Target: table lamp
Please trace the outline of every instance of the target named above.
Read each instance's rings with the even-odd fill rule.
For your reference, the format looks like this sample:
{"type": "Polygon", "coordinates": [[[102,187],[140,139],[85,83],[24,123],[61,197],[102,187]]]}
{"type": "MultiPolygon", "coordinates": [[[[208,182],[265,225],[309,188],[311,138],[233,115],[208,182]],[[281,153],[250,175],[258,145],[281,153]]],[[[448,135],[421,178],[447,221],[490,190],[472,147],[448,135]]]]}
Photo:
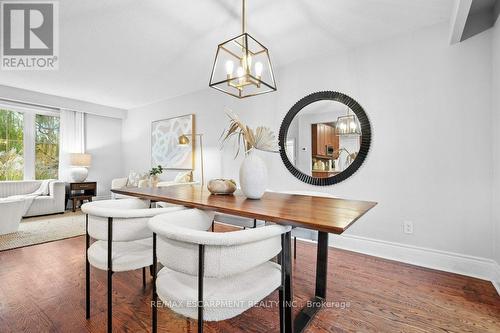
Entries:
{"type": "Polygon", "coordinates": [[[91,155],[82,153],[70,153],[70,162],[71,170],[70,174],[73,181],[76,182],[84,182],[88,175],[88,168],[91,164],[91,155]]]}

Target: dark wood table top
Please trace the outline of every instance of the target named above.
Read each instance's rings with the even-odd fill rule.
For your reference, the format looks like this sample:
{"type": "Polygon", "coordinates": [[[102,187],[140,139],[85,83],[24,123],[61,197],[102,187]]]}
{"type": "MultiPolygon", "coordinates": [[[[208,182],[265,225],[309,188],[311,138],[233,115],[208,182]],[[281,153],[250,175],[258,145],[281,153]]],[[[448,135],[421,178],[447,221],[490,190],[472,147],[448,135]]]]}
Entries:
{"type": "Polygon", "coordinates": [[[167,187],[149,188],[131,188],[113,189],[112,192],[130,196],[182,205],[187,207],[213,210],[219,212],[299,227],[338,234],[342,233],[357,220],[378,203],[372,202],[302,195],[285,194],[274,192],[266,192],[260,200],[247,199],[243,194],[238,191],[233,195],[211,195],[207,189],[197,185],[180,185],[167,187]]]}

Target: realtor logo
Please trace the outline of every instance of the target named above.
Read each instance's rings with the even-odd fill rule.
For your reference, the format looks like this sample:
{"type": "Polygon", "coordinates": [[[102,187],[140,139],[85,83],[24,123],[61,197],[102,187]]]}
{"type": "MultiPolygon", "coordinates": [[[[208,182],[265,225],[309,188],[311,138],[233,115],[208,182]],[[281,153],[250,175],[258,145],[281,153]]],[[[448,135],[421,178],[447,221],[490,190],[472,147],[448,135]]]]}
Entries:
{"type": "Polygon", "coordinates": [[[21,1],[1,1],[1,64],[0,68],[4,70],[58,70],[58,3],[54,1],[27,2],[21,1]]]}

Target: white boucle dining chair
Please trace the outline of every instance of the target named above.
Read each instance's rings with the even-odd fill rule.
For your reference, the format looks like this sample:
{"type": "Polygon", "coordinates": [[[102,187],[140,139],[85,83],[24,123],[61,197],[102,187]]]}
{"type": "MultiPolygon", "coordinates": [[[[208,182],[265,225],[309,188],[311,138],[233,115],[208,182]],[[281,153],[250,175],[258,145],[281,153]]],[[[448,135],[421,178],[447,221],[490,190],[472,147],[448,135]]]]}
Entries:
{"type": "Polygon", "coordinates": [[[96,268],[107,271],[107,281],[108,333],[112,328],[112,273],[117,272],[129,271],[142,268],[143,278],[143,285],[145,285],[145,267],[152,267],[153,262],[152,251],[152,233],[147,224],[150,218],[159,214],[166,214],[185,209],[181,206],[151,209],[149,200],[132,199],[106,200],[85,203],[81,208],[86,215],[86,318],[90,319],[90,265],[96,268]],[[90,246],[90,237],[95,240],[90,246]]]}
{"type": "MultiPolygon", "coordinates": [[[[154,268],[153,301],[153,332],[157,331],[157,318],[158,296],[163,304],[175,312],[189,318],[198,319],[198,332],[203,332],[203,320],[214,321],[225,320],[237,316],[265,298],[275,290],[279,289],[280,327],[282,323],[283,311],[283,290],[285,274],[279,265],[271,260],[281,253],[285,234],[291,231],[289,226],[272,225],[251,229],[223,233],[209,232],[215,214],[195,209],[190,209],[163,215],[158,215],[151,219],[148,224],[153,233],[154,268]],[[157,274],[156,272],[157,259],[164,266],[157,274]]],[[[285,262],[283,256],[280,262],[285,262]]]]}
{"type": "Polygon", "coordinates": [[[215,222],[216,222],[232,226],[239,227],[243,229],[252,228],[256,228],[257,226],[257,219],[253,219],[227,214],[219,213],[214,214],[214,219],[211,227],[213,232],[214,230],[214,226],[215,222]]]}

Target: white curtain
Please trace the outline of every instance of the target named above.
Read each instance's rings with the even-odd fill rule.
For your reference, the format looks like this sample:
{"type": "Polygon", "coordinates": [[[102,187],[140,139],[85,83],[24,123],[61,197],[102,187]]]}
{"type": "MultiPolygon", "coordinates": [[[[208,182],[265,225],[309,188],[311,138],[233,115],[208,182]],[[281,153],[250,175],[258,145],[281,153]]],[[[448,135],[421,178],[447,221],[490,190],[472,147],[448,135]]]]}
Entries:
{"type": "Polygon", "coordinates": [[[85,153],[85,113],[68,110],[61,110],[60,117],[60,128],[59,151],[59,179],[65,181],[70,180],[70,176],[69,153],[85,153]]]}

